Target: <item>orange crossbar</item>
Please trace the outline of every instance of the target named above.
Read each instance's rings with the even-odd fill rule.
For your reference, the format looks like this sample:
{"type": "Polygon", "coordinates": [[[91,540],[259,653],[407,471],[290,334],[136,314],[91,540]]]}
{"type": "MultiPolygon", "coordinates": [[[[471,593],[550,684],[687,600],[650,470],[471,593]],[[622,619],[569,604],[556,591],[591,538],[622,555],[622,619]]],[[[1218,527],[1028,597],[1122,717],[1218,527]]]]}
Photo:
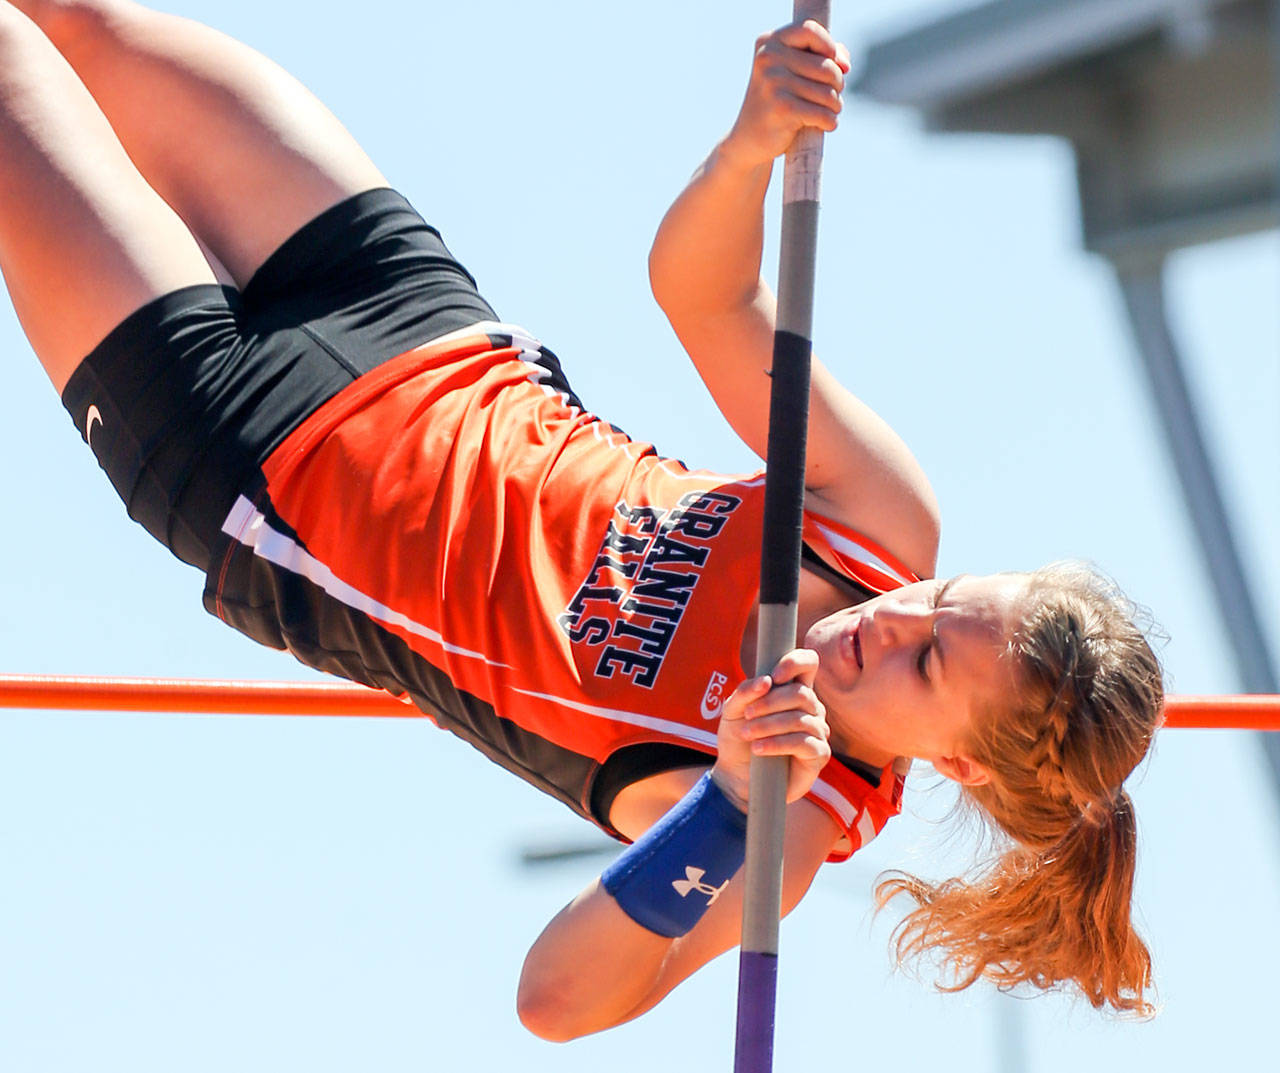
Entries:
{"type": "MultiPolygon", "coordinates": [[[[424,715],[414,706],[387,693],[353,685],[255,681],[0,675],[0,708],[219,714],[418,718],[424,715]]],[[[1280,695],[1168,696],[1166,706],[1166,726],[1175,728],[1280,730],[1280,695]]]]}
{"type": "Polygon", "coordinates": [[[216,714],[422,718],[424,714],[412,705],[383,692],[356,685],[260,681],[200,680],[148,678],[0,675],[0,708],[216,714]]]}
{"type": "Polygon", "coordinates": [[[1268,694],[1248,695],[1220,695],[1216,696],[1170,695],[1166,697],[1166,711],[1165,726],[1190,729],[1243,729],[1263,731],[1280,731],[1280,695],[1268,694]]]}

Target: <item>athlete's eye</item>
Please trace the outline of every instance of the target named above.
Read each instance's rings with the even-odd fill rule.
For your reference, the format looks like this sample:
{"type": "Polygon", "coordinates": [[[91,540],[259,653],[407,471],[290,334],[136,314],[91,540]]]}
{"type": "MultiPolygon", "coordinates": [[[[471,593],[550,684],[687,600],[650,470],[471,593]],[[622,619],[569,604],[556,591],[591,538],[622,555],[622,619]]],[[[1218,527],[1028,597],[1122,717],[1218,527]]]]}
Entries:
{"type": "MultiPolygon", "coordinates": [[[[917,660],[917,667],[919,675],[926,683],[932,683],[928,671],[928,655],[935,641],[931,638],[930,642],[922,647],[917,660]]],[[[941,600],[948,587],[949,582],[944,582],[934,589],[930,602],[931,609],[936,612],[940,606],[941,600]]],[[[936,622],[932,628],[936,632],[936,622]]]]}
{"type": "Polygon", "coordinates": [[[927,662],[929,653],[932,647],[932,643],[923,646],[918,657],[917,664],[918,672],[921,678],[927,683],[932,682],[928,673],[927,662]]]}

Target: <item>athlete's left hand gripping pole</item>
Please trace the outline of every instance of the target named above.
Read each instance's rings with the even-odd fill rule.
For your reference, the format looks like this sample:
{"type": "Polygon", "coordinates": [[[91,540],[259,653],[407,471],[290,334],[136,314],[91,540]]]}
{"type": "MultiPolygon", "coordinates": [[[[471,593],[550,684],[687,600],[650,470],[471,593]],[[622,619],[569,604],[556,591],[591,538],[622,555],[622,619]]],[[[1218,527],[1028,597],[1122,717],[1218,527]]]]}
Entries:
{"type": "MultiPolygon", "coordinates": [[[[813,299],[823,134],[815,128],[805,128],[797,136],[786,154],[777,313],[773,358],[757,646],[756,674],[767,674],[796,642],[799,575],[801,559],[806,438],[808,422],[813,299]]],[[[751,760],[735,1064],[735,1073],[770,1073],[772,1066],[788,761],[785,757],[755,757],[751,760]]],[[[813,20],[829,25],[830,0],[794,0],[794,21],[813,20]]]]}

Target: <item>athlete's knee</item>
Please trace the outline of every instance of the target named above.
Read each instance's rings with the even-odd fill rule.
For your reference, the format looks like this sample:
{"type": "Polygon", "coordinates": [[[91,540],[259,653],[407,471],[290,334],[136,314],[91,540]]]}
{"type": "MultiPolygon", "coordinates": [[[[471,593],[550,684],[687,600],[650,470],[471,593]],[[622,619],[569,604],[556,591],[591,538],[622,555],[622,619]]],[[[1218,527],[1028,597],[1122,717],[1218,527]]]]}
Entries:
{"type": "Polygon", "coordinates": [[[0,2],[0,78],[7,81],[17,67],[21,58],[31,54],[32,49],[47,48],[47,43],[43,42],[40,35],[27,19],[22,17],[21,8],[0,2]]]}
{"type": "Polygon", "coordinates": [[[22,8],[64,54],[107,43],[117,34],[121,20],[139,7],[130,0],[16,0],[18,6],[22,8]]]}

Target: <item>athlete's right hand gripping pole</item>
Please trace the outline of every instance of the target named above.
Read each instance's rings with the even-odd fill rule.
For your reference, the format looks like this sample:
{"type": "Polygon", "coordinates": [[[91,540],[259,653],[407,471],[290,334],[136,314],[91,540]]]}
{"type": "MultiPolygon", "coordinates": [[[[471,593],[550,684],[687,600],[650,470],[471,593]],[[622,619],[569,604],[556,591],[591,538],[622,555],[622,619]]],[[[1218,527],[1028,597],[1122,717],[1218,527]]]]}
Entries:
{"type": "MultiPolygon", "coordinates": [[[[805,128],[797,136],[786,154],[777,313],[773,358],[756,668],[757,675],[770,673],[779,659],[795,646],[802,539],[805,459],[808,420],[813,297],[823,135],[817,128],[805,128]]],[[[750,773],[743,918],[734,1073],[770,1073],[772,1066],[788,759],[784,757],[752,757],[750,773]]],[[[830,0],[794,0],[794,21],[810,19],[829,25],[830,0]]]]}

